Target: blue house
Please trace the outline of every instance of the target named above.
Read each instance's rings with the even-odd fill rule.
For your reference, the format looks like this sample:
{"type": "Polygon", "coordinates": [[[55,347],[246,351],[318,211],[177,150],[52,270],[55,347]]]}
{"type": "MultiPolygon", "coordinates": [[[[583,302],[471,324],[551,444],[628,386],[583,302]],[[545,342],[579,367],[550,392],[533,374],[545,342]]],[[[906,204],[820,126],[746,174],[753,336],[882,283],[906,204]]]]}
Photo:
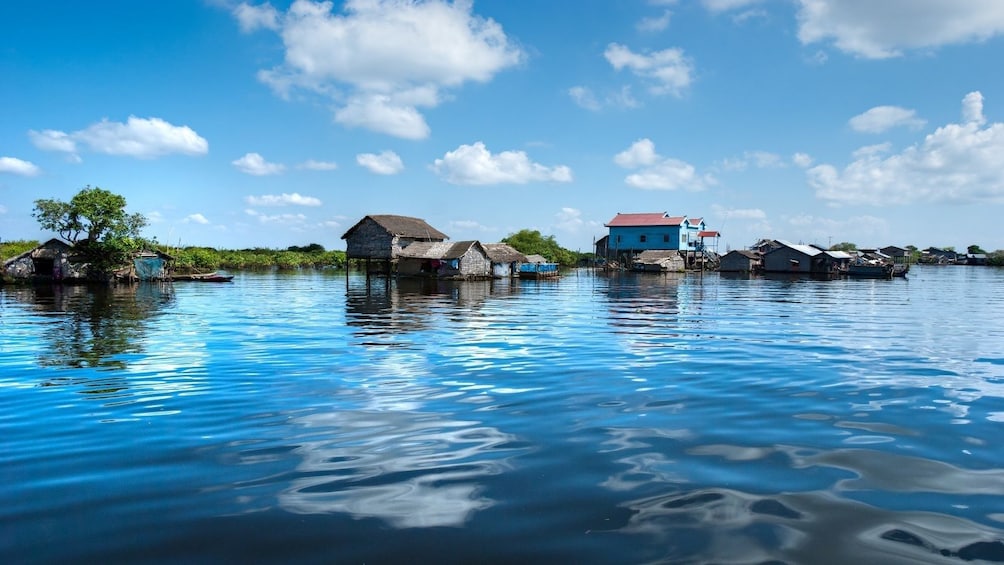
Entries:
{"type": "Polygon", "coordinates": [[[671,216],[664,212],[658,213],[619,213],[605,225],[610,230],[605,242],[608,255],[635,254],[648,250],[675,250],[685,252],[694,252],[702,250],[704,237],[718,237],[718,232],[707,230],[705,222],[700,218],[689,219],[685,216],[671,216]]]}

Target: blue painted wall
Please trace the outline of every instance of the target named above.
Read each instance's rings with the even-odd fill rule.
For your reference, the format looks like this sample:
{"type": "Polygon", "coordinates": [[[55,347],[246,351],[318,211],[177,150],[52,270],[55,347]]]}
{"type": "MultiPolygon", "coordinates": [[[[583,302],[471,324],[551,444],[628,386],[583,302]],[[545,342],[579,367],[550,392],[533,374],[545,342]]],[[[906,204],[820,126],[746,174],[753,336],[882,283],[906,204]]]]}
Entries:
{"type": "Polygon", "coordinates": [[[610,227],[608,245],[610,251],[621,250],[674,250],[689,249],[685,229],[681,235],[681,226],[645,226],[641,227],[610,227]]]}

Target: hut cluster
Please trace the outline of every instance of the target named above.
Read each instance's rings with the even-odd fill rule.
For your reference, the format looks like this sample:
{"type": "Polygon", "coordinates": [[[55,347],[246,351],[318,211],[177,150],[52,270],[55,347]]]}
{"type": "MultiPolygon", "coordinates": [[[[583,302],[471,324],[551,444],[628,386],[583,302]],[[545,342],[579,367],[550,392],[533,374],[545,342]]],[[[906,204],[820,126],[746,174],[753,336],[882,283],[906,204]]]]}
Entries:
{"type": "MultiPolygon", "coordinates": [[[[82,282],[93,279],[88,259],[71,245],[58,239],[51,239],[34,248],[4,261],[0,281],[31,281],[82,282]]],[[[134,254],[129,262],[110,274],[114,280],[123,281],[152,280],[166,280],[170,278],[173,258],[159,251],[145,250],[134,254]]]]}
{"type": "Polygon", "coordinates": [[[341,238],[346,241],[346,258],[363,262],[367,274],[377,273],[386,275],[419,276],[446,279],[468,280],[519,277],[526,278],[542,278],[558,275],[558,266],[539,256],[526,256],[505,243],[482,243],[476,240],[451,242],[446,234],[431,226],[424,219],[395,215],[367,215],[345,232],[341,238]]]}

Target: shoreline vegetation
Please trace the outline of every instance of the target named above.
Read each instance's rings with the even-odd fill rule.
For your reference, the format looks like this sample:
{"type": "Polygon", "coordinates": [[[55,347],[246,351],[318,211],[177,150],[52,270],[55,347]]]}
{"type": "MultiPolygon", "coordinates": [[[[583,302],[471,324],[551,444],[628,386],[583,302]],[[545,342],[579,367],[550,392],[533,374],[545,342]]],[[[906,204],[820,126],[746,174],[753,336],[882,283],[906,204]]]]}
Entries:
{"type": "MultiPolygon", "coordinates": [[[[208,272],[220,270],[245,271],[254,271],[275,269],[290,270],[309,268],[318,269],[341,269],[346,267],[346,252],[339,250],[327,250],[320,244],[313,243],[305,246],[291,246],[285,249],[253,248],[236,250],[199,246],[175,247],[157,244],[150,246],[152,250],[160,251],[173,257],[175,270],[181,272],[208,272]]],[[[523,230],[502,240],[522,252],[540,254],[564,267],[573,267],[594,257],[593,253],[584,253],[567,250],[557,245],[552,236],[542,237],[539,232],[523,230]]],[[[41,243],[33,240],[15,240],[11,241],[0,241],[0,260],[5,260],[35,248],[41,243]]],[[[986,253],[988,266],[1004,266],[1004,249],[986,253]]],[[[916,257],[911,257],[910,263],[918,263],[919,251],[916,257]]]]}

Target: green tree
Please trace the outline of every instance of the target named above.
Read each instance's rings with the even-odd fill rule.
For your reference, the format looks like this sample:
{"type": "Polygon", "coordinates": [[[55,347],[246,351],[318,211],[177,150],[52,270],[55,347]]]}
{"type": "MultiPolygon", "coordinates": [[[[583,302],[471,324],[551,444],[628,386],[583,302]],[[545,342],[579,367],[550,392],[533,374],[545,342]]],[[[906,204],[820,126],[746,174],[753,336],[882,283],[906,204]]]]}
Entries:
{"type": "Polygon", "coordinates": [[[577,253],[563,248],[557,243],[553,235],[544,236],[537,230],[524,229],[501,240],[526,255],[538,254],[553,262],[566,266],[574,266],[578,259],[577,253]]]}
{"type": "Polygon", "coordinates": [[[975,245],[969,245],[967,249],[967,254],[986,254],[987,252],[982,249],[979,245],[973,244],[975,245]]]}
{"type": "Polygon", "coordinates": [[[82,254],[91,266],[93,276],[104,279],[114,269],[125,263],[131,253],[142,247],[145,243],[140,236],[140,230],[148,223],[142,214],[129,214],[125,211],[126,201],[124,197],[100,188],[87,186],[79,191],[69,202],[52,199],[36,199],[33,214],[43,229],[55,232],[63,239],[74,246],[77,252],[82,254]]]}
{"type": "Polygon", "coordinates": [[[829,250],[834,251],[840,251],[849,252],[858,250],[856,244],[848,242],[842,242],[831,246],[829,250]]]}

